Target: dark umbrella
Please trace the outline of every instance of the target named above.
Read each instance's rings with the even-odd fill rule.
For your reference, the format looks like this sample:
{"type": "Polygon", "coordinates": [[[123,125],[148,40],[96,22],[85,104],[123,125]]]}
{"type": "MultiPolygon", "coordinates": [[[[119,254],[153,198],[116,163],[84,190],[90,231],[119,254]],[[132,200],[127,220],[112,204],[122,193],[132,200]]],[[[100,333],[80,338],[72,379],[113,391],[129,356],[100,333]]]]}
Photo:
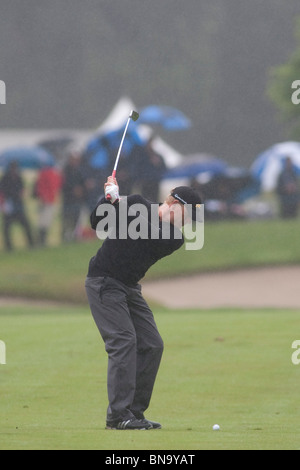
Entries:
{"type": "Polygon", "coordinates": [[[227,168],[224,172],[214,175],[206,182],[201,184],[201,178],[198,179],[199,187],[205,199],[212,199],[226,201],[242,202],[246,199],[258,193],[258,187],[249,171],[241,168],[227,168]]]}
{"type": "Polygon", "coordinates": [[[164,175],[164,179],[185,178],[197,178],[198,175],[202,173],[209,173],[210,175],[214,175],[223,173],[227,167],[227,163],[220,159],[212,157],[199,157],[195,156],[193,157],[186,157],[183,163],[167,171],[164,175]]]}
{"type": "Polygon", "coordinates": [[[69,145],[73,142],[73,138],[69,136],[64,136],[60,137],[55,137],[43,140],[39,142],[38,141],[38,146],[43,148],[48,152],[57,158],[60,159],[69,145]]]}

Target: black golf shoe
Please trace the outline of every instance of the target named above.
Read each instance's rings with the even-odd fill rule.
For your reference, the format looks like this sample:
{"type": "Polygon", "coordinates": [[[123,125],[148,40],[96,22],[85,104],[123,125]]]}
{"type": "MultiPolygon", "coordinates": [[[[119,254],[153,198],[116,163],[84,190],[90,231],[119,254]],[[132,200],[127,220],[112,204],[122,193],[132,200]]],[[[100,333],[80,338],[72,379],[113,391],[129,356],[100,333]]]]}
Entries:
{"type": "Polygon", "coordinates": [[[161,429],[162,427],[162,425],[160,423],[148,420],[145,418],[140,421],[144,421],[148,423],[152,426],[152,429],[161,429]]]}
{"type": "Polygon", "coordinates": [[[122,421],[115,423],[107,423],[106,428],[108,430],[148,430],[153,429],[153,425],[148,421],[144,419],[142,420],[134,418],[131,419],[122,421]]]}
{"type": "Polygon", "coordinates": [[[162,425],[161,424],[157,422],[151,421],[145,418],[144,414],[142,413],[137,412],[133,411],[133,413],[138,420],[144,422],[149,423],[152,427],[152,429],[161,429],[162,427],[162,425]]]}

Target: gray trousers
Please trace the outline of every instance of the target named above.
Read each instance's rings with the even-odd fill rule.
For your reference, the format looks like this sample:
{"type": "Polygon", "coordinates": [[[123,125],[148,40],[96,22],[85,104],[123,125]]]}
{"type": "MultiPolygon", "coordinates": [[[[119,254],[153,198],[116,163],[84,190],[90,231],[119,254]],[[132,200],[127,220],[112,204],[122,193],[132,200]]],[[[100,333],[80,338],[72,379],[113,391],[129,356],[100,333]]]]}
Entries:
{"type": "Polygon", "coordinates": [[[121,282],[109,277],[86,278],[86,290],[90,308],[96,324],[105,343],[108,360],[107,384],[109,404],[107,412],[107,423],[111,424],[132,418],[134,416],[139,419],[144,418],[144,411],[148,408],[163,351],[163,342],[158,330],[152,313],[141,293],[141,286],[129,287],[121,282]]]}

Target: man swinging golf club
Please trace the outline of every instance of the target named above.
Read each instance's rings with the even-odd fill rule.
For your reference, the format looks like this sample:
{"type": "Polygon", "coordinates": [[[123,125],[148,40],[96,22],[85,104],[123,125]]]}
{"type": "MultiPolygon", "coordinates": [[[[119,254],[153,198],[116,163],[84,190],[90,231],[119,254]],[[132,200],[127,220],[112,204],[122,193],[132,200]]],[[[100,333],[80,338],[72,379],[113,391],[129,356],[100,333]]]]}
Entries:
{"type": "Polygon", "coordinates": [[[108,358],[107,386],[109,403],[106,422],[106,429],[133,430],[161,429],[161,424],[146,419],[144,413],[149,405],[163,351],[163,342],[158,330],[152,313],[142,295],[139,282],[151,266],[160,259],[171,254],[183,245],[184,241],[181,229],[184,223],[197,219],[197,209],[202,202],[198,193],[188,187],[179,187],[174,189],[162,205],[154,205],[157,212],[156,234],[153,238],[153,204],[138,194],[120,199],[115,166],[114,173],[104,185],[105,195],[91,215],[91,226],[95,231],[105,216],[102,208],[113,209],[115,213],[115,236],[108,236],[96,255],[91,259],[86,284],[86,290],[90,308],[96,324],[104,341],[108,358]],[[140,237],[130,236],[129,229],[124,237],[123,219],[120,215],[125,206],[128,215],[126,219],[126,229],[134,218],[131,209],[141,207],[140,213],[146,214],[148,233],[140,237]],[[122,237],[118,235],[122,228],[122,237]]]}

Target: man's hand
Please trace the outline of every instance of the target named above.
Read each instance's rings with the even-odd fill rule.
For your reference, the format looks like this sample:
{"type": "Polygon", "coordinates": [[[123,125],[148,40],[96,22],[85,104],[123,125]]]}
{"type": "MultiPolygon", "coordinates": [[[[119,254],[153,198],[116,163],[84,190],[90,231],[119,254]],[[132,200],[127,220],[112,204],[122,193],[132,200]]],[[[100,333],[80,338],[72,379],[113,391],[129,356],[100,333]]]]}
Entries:
{"type": "Polygon", "coordinates": [[[109,177],[108,177],[107,181],[104,186],[105,197],[113,204],[119,201],[119,189],[118,184],[116,179],[111,176],[109,177]]]}

